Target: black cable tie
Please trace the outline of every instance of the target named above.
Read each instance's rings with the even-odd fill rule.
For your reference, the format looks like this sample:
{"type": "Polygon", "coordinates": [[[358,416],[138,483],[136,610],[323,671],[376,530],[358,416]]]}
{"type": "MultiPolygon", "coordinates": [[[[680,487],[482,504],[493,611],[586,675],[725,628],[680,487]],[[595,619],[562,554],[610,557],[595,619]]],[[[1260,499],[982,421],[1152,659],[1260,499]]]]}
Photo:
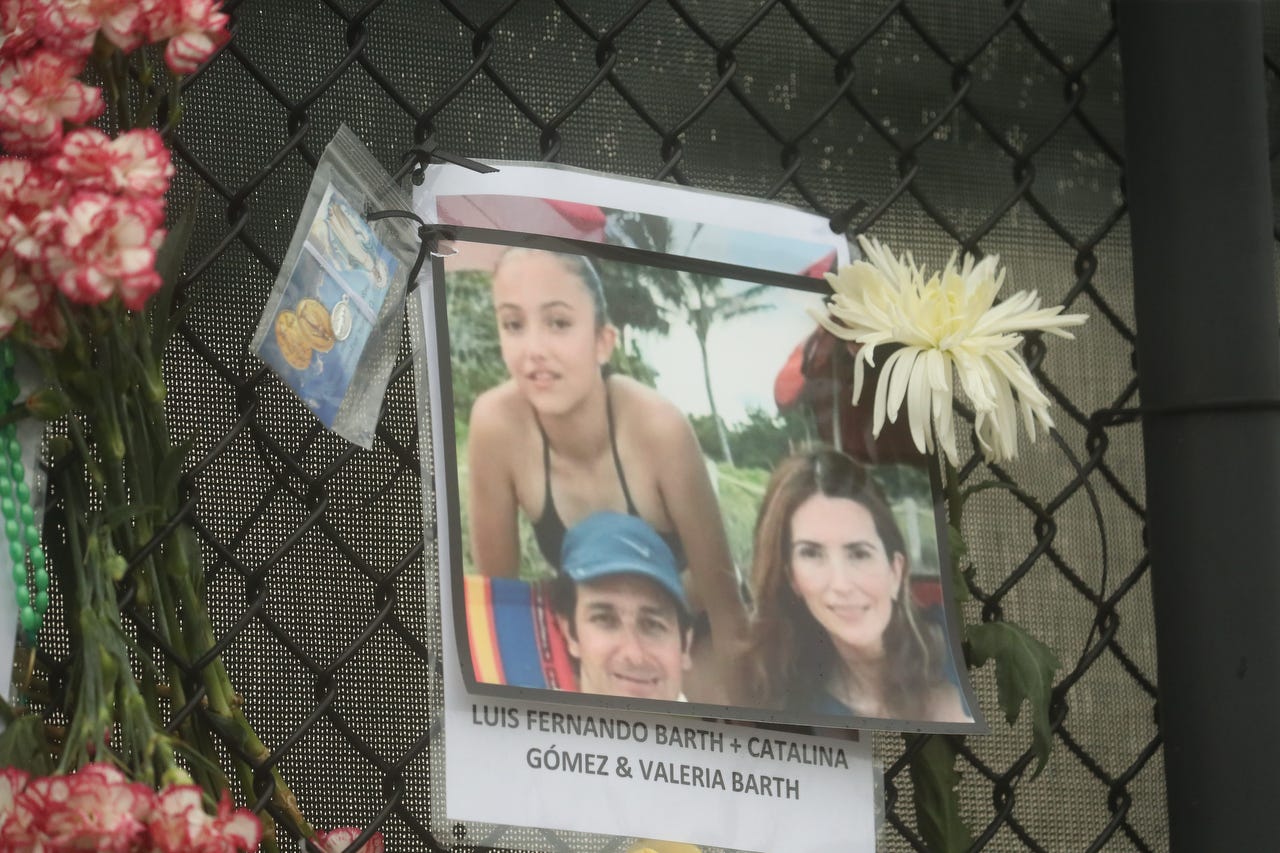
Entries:
{"type": "Polygon", "coordinates": [[[493,173],[500,170],[495,167],[461,156],[440,148],[433,139],[429,138],[406,151],[402,158],[404,164],[394,177],[397,181],[403,178],[408,170],[413,169],[412,181],[416,185],[422,184],[425,167],[433,161],[442,161],[451,163],[481,174],[493,173]]]}
{"type": "Polygon", "coordinates": [[[418,285],[418,276],[428,254],[437,258],[443,258],[448,256],[438,251],[440,239],[450,240],[454,239],[452,229],[439,224],[423,223],[417,231],[421,242],[418,254],[410,273],[405,295],[413,292],[418,285]]]}
{"type": "Polygon", "coordinates": [[[405,294],[410,294],[416,289],[418,276],[428,254],[435,257],[444,258],[456,253],[456,250],[445,254],[438,252],[440,240],[456,240],[454,230],[448,226],[436,223],[428,223],[415,213],[407,210],[390,209],[378,211],[366,211],[365,218],[369,222],[390,218],[405,218],[413,220],[419,224],[417,231],[420,242],[419,250],[408,276],[405,294]]]}
{"type": "Polygon", "coordinates": [[[496,167],[458,155],[452,153],[447,151],[438,149],[433,156],[440,159],[482,174],[495,173],[499,171],[496,167]]]}
{"type": "Polygon", "coordinates": [[[405,210],[392,209],[377,211],[373,211],[366,208],[365,215],[366,220],[370,222],[388,218],[407,218],[416,221],[420,226],[425,224],[424,220],[414,212],[405,210]]]}

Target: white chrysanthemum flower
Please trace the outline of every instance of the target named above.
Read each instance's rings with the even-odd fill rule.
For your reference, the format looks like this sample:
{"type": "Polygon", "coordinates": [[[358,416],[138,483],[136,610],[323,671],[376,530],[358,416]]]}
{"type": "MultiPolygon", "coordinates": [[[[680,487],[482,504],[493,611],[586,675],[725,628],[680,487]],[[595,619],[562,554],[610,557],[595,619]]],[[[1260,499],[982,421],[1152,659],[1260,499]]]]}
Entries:
{"type": "Polygon", "coordinates": [[[905,400],[913,440],[920,452],[932,452],[937,440],[953,464],[959,464],[953,420],[954,378],[975,411],[975,434],[986,459],[1000,461],[1016,457],[1018,409],[1032,442],[1036,439],[1037,425],[1046,430],[1052,427],[1049,398],[1042,392],[1017,349],[1026,331],[1038,331],[1069,339],[1075,337],[1064,328],[1084,324],[1087,314],[1062,314],[1062,306],[1041,309],[1037,293],[1022,291],[997,304],[993,303],[1005,277],[995,255],[976,262],[968,255],[958,268],[954,254],[945,269],[926,278],[926,271],[908,254],[898,258],[880,242],[858,237],[866,257],[826,276],[835,292],[828,302],[828,315],[814,314],[833,335],[862,344],[855,362],[853,401],[860,399],[866,364],[873,366],[877,346],[898,345],[885,361],[875,393],[872,431],[878,435],[886,419],[894,423],[905,400]]]}

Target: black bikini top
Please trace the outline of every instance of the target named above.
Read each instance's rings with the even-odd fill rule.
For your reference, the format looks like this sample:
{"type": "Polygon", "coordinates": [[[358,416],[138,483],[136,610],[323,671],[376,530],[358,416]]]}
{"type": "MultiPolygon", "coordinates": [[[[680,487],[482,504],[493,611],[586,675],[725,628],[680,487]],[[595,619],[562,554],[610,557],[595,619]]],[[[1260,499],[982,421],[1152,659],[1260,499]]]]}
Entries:
{"type": "MultiPolygon", "coordinates": [[[[552,494],[549,441],[541,423],[537,421],[542,440],[545,478],[544,509],[540,518],[532,524],[535,540],[546,561],[558,572],[561,568],[561,554],[566,528],[557,511],[552,494]]],[[[616,443],[614,421],[608,383],[606,378],[605,395],[607,424],[610,444],[615,467],[626,504],[626,513],[638,517],[639,513],[630,494],[616,443]]],[[[678,536],[673,532],[657,532],[666,543],[675,557],[677,565],[683,567],[687,562],[678,536]]]]}

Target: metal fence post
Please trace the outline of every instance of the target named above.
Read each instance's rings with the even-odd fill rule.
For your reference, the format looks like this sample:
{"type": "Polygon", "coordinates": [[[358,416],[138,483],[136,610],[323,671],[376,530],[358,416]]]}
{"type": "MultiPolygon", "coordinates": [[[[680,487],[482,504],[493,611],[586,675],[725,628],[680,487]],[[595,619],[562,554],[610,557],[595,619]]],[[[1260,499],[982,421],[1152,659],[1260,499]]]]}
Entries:
{"type": "Polygon", "coordinates": [[[1147,527],[1151,555],[1159,666],[1159,710],[1164,740],[1171,841],[1174,850],[1258,850],[1274,848],[1275,768],[1280,765],[1280,740],[1272,731],[1280,705],[1280,410],[1280,353],[1273,272],[1273,227],[1263,67],[1261,12],[1258,1],[1119,0],[1118,8],[1124,78],[1127,191],[1132,223],[1138,354],[1146,447],[1147,527]]]}

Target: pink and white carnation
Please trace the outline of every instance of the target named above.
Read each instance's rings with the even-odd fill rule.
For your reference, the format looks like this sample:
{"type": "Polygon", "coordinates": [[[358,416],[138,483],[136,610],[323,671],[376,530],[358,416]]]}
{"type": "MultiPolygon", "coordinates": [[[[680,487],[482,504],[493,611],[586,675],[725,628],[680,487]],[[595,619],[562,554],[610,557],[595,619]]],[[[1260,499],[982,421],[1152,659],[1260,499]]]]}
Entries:
{"type": "Polygon", "coordinates": [[[64,206],[69,194],[69,187],[59,174],[44,167],[38,162],[22,158],[0,157],[0,252],[10,252],[27,261],[37,262],[43,258],[46,246],[58,239],[57,233],[63,220],[64,206]]]}
{"type": "Polygon", "coordinates": [[[108,765],[89,765],[74,775],[27,778],[25,773],[7,768],[0,786],[0,848],[8,850],[57,851],[93,850],[120,853],[137,850],[145,838],[144,820],[149,813],[154,795],[149,787],[128,781],[118,770],[108,765]]]}
{"type": "Polygon", "coordinates": [[[19,793],[26,787],[30,778],[29,774],[25,771],[13,766],[8,766],[0,769],[0,818],[9,814],[12,810],[14,801],[19,793]]]}
{"type": "Polygon", "coordinates": [[[37,49],[32,52],[0,61],[0,143],[12,154],[41,154],[58,145],[62,138],[64,121],[85,122],[99,115],[104,107],[100,90],[82,83],[75,78],[83,66],[80,61],[46,49],[37,49]]]}
{"type": "Polygon", "coordinates": [[[147,835],[146,821],[150,816],[156,794],[149,787],[140,783],[132,783],[116,768],[108,764],[97,763],[86,766],[73,775],[43,777],[33,781],[26,790],[42,788],[44,807],[44,831],[56,850],[93,850],[108,853],[129,853],[138,849],[147,835]]]}
{"type": "Polygon", "coordinates": [[[18,768],[10,766],[0,769],[0,842],[7,842],[9,838],[8,828],[12,824],[16,824],[15,809],[19,797],[29,782],[29,774],[18,768]]]}
{"type": "Polygon", "coordinates": [[[26,318],[28,338],[33,345],[48,350],[61,350],[68,340],[68,328],[66,318],[54,298],[54,292],[42,284],[40,288],[41,306],[33,316],[26,318]]]}
{"type": "Polygon", "coordinates": [[[169,787],[158,797],[149,827],[149,837],[156,853],[237,853],[256,849],[261,840],[261,824],[249,810],[233,808],[229,796],[223,790],[216,814],[211,816],[203,809],[201,788],[191,785],[169,787]]]}
{"type": "Polygon", "coordinates": [[[38,27],[40,16],[48,4],[46,0],[0,0],[0,61],[26,53],[36,46],[40,38],[38,27]]]}
{"type": "Polygon", "coordinates": [[[48,838],[43,830],[42,821],[44,811],[43,804],[38,797],[26,795],[31,781],[28,774],[18,768],[6,767],[0,774],[0,850],[44,850],[48,838]]]}
{"type": "Polygon", "coordinates": [[[235,808],[224,790],[215,815],[204,811],[202,789],[193,785],[172,786],[159,795],[144,784],[131,782],[119,770],[107,763],[90,764],[74,774],[32,778],[16,768],[0,769],[0,849],[65,853],[82,849],[110,853],[246,853],[257,848],[261,840],[261,824],[250,811],[235,808]]]}
{"type": "MultiPolygon", "coordinates": [[[[318,832],[311,841],[325,853],[343,853],[360,835],[362,831],[359,827],[340,827],[327,832],[318,832]]],[[[375,832],[359,849],[358,853],[384,853],[385,847],[383,835],[379,832],[375,832]]]]}
{"type": "Polygon", "coordinates": [[[86,55],[91,51],[95,36],[99,34],[126,53],[143,44],[145,33],[141,25],[142,4],[134,0],[52,0],[41,4],[43,13],[40,23],[40,33],[46,43],[73,54],[86,55]]]}
{"type": "MultiPolygon", "coordinates": [[[[8,336],[19,322],[36,320],[45,305],[46,298],[29,265],[12,255],[0,255],[0,338],[8,336]]],[[[0,790],[0,800],[4,796],[0,790]]]]}
{"type": "Polygon", "coordinates": [[[128,131],[113,139],[96,128],[82,128],[66,134],[59,152],[49,158],[48,165],[79,189],[92,189],[138,197],[160,197],[166,193],[174,170],[168,149],[159,133],[151,128],[128,131]]]}
{"type": "Polygon", "coordinates": [[[129,310],[139,310],[162,283],[154,267],[156,252],[164,237],[162,203],[152,199],[124,197],[89,191],[77,193],[69,202],[59,245],[51,247],[44,260],[60,291],[73,302],[97,304],[118,293],[129,310]]]}
{"type": "Polygon", "coordinates": [[[229,40],[230,34],[227,30],[229,19],[216,0],[150,0],[146,14],[149,31],[149,42],[168,40],[164,54],[166,64],[176,74],[191,74],[229,40]]]}

